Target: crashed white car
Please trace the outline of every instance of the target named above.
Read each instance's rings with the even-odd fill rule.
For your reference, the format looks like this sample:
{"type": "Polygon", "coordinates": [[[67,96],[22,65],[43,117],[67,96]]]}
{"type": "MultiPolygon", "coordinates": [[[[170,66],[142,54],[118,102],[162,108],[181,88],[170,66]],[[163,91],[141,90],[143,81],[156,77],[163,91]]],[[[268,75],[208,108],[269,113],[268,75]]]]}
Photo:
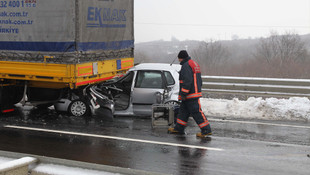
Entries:
{"type": "Polygon", "coordinates": [[[142,63],[130,69],[125,76],[122,77],[115,81],[106,82],[98,85],[94,85],[91,89],[92,96],[96,99],[95,95],[99,97],[102,95],[107,97],[114,103],[111,105],[101,105],[101,108],[95,107],[93,100],[91,98],[89,103],[81,101],[77,102],[72,105],[72,101],[68,99],[61,99],[58,103],[54,104],[56,111],[68,111],[71,115],[82,116],[91,111],[95,116],[103,113],[96,111],[100,109],[110,110],[114,115],[119,116],[131,115],[138,116],[151,116],[152,112],[152,105],[160,103],[178,103],[179,81],[179,72],[181,68],[181,65],[174,64],[154,63],[142,63]]]}

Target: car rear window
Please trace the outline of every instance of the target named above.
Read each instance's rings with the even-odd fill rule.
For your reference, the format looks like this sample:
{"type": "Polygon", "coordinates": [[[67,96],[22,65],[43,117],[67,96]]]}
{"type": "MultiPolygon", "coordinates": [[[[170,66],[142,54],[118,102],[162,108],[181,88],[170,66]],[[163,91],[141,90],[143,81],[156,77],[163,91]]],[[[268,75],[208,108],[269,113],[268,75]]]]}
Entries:
{"type": "Polygon", "coordinates": [[[175,81],[173,77],[170,72],[166,71],[165,70],[164,74],[166,78],[168,86],[170,85],[174,85],[175,83],[175,81]]]}

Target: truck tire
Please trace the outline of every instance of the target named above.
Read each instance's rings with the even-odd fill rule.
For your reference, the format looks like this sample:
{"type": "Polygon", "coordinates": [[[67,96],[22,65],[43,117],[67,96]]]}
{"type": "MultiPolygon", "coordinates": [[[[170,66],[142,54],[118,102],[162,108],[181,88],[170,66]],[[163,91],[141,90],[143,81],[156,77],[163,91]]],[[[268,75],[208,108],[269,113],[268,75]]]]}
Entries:
{"type": "Polygon", "coordinates": [[[24,87],[19,86],[15,86],[13,90],[14,90],[13,101],[14,104],[18,103],[22,100],[24,92],[24,87]]]}
{"type": "Polygon", "coordinates": [[[15,108],[14,104],[16,103],[16,97],[15,86],[0,86],[0,113],[4,113],[11,112],[15,110],[14,108],[15,108]]]}
{"type": "Polygon", "coordinates": [[[89,115],[90,111],[90,107],[89,106],[84,100],[78,99],[73,101],[72,101],[69,106],[68,109],[68,113],[73,116],[79,117],[83,117],[87,115],[89,115]]]}

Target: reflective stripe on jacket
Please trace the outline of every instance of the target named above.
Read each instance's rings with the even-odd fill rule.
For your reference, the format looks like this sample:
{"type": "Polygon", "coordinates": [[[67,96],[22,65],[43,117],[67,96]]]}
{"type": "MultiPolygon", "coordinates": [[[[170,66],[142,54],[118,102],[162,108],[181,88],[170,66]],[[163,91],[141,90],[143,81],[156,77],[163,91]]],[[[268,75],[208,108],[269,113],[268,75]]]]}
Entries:
{"type": "Polygon", "coordinates": [[[187,97],[185,98],[187,99],[191,99],[198,98],[202,97],[201,89],[202,83],[200,67],[198,64],[189,57],[188,59],[184,59],[181,63],[182,67],[180,72],[179,79],[180,85],[179,98],[181,101],[181,96],[187,97]]]}

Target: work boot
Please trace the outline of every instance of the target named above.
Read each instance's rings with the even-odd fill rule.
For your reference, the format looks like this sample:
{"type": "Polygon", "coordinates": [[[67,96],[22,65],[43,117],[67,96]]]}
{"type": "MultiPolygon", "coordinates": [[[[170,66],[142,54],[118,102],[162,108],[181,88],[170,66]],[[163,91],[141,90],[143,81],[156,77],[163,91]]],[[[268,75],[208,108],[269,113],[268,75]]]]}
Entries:
{"type": "Polygon", "coordinates": [[[172,127],[168,129],[168,133],[171,134],[181,134],[179,135],[185,134],[183,130],[183,132],[181,132],[172,127]]]}
{"type": "Polygon", "coordinates": [[[200,132],[196,134],[196,137],[205,138],[213,134],[211,133],[213,132],[206,132],[204,133],[200,132]]]}

